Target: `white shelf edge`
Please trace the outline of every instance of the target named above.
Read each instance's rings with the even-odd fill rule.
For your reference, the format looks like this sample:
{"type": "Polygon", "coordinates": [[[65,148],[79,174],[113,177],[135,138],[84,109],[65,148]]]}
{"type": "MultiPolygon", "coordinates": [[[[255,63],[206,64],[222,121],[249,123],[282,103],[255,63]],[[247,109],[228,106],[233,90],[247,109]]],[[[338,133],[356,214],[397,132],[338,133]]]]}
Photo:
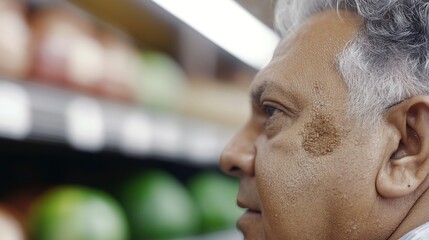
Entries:
{"type": "Polygon", "coordinates": [[[126,155],[137,157],[144,157],[149,155],[162,156],[175,162],[177,158],[192,164],[212,165],[216,164],[223,147],[232,135],[232,131],[223,127],[213,124],[195,120],[171,113],[149,112],[139,107],[116,103],[112,101],[102,100],[65,90],[28,81],[17,81],[0,78],[0,93],[5,92],[10,94],[0,94],[0,116],[3,120],[0,124],[0,137],[18,140],[33,139],[48,139],[69,145],[78,150],[96,152],[106,149],[112,149],[126,155]]]}

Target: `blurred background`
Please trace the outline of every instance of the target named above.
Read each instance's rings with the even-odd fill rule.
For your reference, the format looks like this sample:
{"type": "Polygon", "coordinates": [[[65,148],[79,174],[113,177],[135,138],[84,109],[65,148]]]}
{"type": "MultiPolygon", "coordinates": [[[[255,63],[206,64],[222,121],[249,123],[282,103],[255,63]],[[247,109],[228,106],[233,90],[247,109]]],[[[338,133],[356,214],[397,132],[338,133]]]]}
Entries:
{"type": "Polygon", "coordinates": [[[272,24],[274,0],[215,0],[211,1],[189,0],[0,0],[0,240],[104,240],[211,239],[234,240],[243,238],[235,228],[236,219],[244,212],[236,206],[237,180],[222,174],[217,163],[222,149],[249,116],[248,88],[254,76],[270,59],[278,39],[272,24]]]}

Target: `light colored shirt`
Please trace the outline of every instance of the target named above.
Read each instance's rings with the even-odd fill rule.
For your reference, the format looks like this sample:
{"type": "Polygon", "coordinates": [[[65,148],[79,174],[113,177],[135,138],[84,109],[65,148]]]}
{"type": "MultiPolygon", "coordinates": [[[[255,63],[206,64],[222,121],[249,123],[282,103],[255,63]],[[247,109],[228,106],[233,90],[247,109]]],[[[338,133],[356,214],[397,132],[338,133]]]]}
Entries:
{"type": "Polygon", "coordinates": [[[400,240],[428,240],[429,238],[429,222],[426,223],[418,227],[407,233],[407,234],[400,238],[400,240]]]}

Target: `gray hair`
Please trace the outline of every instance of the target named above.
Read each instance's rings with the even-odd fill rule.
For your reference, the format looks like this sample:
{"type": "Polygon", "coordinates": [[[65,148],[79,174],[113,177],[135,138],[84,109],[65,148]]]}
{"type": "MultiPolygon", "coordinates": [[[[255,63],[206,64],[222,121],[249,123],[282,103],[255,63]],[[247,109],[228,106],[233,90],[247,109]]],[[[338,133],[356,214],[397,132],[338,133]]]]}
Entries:
{"type": "Polygon", "coordinates": [[[339,55],[337,59],[338,68],[348,88],[349,96],[350,113],[366,125],[375,125],[381,120],[384,113],[392,106],[406,99],[420,95],[429,95],[429,2],[424,0],[278,0],[276,8],[276,27],[281,34],[287,35],[289,31],[316,13],[330,9],[344,9],[353,11],[364,18],[364,22],[354,38],[339,55]]]}

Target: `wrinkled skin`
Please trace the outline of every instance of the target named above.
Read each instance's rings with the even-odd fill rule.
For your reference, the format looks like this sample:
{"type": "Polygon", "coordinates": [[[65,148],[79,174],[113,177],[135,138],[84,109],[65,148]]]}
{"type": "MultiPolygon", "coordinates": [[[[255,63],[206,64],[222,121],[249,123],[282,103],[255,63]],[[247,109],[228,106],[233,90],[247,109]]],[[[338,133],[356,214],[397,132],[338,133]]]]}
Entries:
{"type": "Polygon", "coordinates": [[[412,222],[403,229],[399,227],[421,193],[386,199],[377,192],[377,177],[396,149],[398,142],[392,142],[400,139],[396,130],[387,123],[383,124],[376,130],[358,125],[356,120],[347,114],[347,88],[335,65],[336,57],[354,36],[362,21],[360,17],[345,11],[339,12],[329,11],[315,15],[279,43],[271,63],[256,76],[251,86],[252,114],[250,119],[225,148],[220,161],[221,168],[224,172],[240,179],[240,188],[237,199],[239,205],[249,210],[238,221],[238,226],[247,240],[276,239],[380,239],[397,238],[425,220],[420,218],[412,222]]]}

